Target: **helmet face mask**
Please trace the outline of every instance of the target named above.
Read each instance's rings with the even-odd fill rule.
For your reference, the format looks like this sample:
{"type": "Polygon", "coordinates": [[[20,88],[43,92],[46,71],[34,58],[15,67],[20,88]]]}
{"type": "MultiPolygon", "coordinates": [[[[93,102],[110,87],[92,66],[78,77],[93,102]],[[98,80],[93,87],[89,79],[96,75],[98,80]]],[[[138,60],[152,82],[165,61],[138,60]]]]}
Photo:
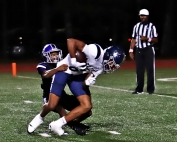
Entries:
{"type": "Polygon", "coordinates": [[[62,60],[62,50],[58,48],[55,44],[49,44],[45,45],[42,51],[42,54],[45,62],[50,63],[56,63],[61,60],[62,60]]]}
{"type": "Polygon", "coordinates": [[[109,60],[104,60],[104,72],[109,73],[113,72],[119,68],[120,66],[119,65],[115,63],[113,56],[110,56],[109,60]]]}
{"type": "Polygon", "coordinates": [[[50,60],[52,63],[57,63],[59,60],[59,52],[55,51],[50,53],[49,52],[50,60]]]}
{"type": "Polygon", "coordinates": [[[124,52],[120,47],[115,46],[112,46],[108,47],[108,48],[103,51],[105,51],[103,59],[103,69],[105,73],[111,73],[118,69],[120,66],[124,61],[126,56],[124,52]]]}

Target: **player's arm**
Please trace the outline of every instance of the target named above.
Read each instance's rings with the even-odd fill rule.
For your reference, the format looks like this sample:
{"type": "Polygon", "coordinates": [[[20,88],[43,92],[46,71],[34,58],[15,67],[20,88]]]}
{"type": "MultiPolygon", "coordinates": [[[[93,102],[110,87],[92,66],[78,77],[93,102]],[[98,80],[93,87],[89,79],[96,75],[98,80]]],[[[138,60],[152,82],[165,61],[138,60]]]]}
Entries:
{"type": "Polygon", "coordinates": [[[76,57],[76,51],[78,50],[82,52],[83,49],[86,44],[82,41],[76,39],[70,38],[68,40],[67,38],[67,43],[68,49],[71,59],[71,65],[77,67],[79,69],[85,69],[86,67],[86,63],[81,63],[77,62],[76,57]]]}
{"type": "Polygon", "coordinates": [[[51,77],[56,73],[60,71],[64,71],[68,69],[68,65],[64,64],[60,66],[50,70],[44,70],[42,74],[42,77],[45,78],[50,78],[51,77]]]}
{"type": "Polygon", "coordinates": [[[75,58],[75,55],[77,50],[82,51],[85,45],[86,44],[82,41],[76,39],[70,38],[68,39],[67,40],[68,51],[70,54],[71,58],[75,58]]]}

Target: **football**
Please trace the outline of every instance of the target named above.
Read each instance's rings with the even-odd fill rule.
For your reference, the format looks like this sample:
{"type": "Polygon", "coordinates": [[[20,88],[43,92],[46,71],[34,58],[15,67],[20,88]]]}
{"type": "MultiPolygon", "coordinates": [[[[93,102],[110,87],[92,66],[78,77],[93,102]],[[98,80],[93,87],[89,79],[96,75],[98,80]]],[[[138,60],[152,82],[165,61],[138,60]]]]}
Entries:
{"type": "Polygon", "coordinates": [[[82,52],[78,50],[77,50],[76,54],[76,58],[77,62],[83,63],[86,62],[86,55],[82,52]]]}

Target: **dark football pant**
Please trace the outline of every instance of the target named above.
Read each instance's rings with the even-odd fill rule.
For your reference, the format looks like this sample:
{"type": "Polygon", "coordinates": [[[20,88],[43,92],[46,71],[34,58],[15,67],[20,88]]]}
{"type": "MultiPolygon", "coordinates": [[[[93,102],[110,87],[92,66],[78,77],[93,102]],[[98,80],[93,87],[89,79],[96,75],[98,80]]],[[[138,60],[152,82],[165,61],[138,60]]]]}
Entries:
{"type": "Polygon", "coordinates": [[[137,47],[135,54],[136,68],[136,72],[137,78],[136,76],[137,86],[135,90],[135,91],[139,92],[143,92],[144,84],[144,78],[145,70],[147,73],[147,92],[152,93],[154,92],[155,88],[155,54],[154,47],[145,47],[147,48],[139,49],[137,47]]]}

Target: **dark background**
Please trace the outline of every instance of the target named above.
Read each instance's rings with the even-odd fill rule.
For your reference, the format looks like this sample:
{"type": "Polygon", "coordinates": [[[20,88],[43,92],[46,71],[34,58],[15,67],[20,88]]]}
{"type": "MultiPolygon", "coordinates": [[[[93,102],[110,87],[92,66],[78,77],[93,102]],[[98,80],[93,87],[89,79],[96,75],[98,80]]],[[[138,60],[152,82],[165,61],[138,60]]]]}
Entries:
{"type": "Polygon", "coordinates": [[[176,48],[177,40],[177,25],[176,15],[177,11],[177,0],[99,0],[0,0],[0,7],[1,10],[0,15],[0,59],[11,59],[15,58],[24,59],[40,59],[40,53],[44,45],[48,43],[54,43],[63,49],[64,55],[67,55],[66,39],[70,37],[82,40],[89,44],[90,43],[98,43],[104,48],[111,45],[120,45],[125,51],[128,56],[128,52],[130,43],[128,40],[131,36],[133,27],[139,20],[138,14],[140,9],[145,8],[149,10],[150,14],[149,18],[152,23],[156,26],[159,37],[159,43],[155,45],[156,55],[157,58],[177,58],[177,46],[176,48]]]}

